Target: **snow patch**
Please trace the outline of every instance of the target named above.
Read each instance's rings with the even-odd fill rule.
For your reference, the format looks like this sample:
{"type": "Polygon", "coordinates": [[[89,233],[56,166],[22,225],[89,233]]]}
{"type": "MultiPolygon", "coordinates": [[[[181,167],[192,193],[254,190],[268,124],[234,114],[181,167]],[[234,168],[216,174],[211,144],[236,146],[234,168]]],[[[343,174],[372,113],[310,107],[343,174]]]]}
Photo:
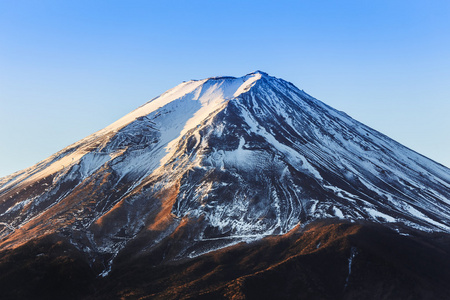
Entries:
{"type": "Polygon", "coordinates": [[[365,207],[364,210],[370,214],[376,221],[378,219],[376,218],[381,218],[385,220],[387,222],[397,222],[397,219],[394,218],[381,212],[374,209],[365,207]]]}

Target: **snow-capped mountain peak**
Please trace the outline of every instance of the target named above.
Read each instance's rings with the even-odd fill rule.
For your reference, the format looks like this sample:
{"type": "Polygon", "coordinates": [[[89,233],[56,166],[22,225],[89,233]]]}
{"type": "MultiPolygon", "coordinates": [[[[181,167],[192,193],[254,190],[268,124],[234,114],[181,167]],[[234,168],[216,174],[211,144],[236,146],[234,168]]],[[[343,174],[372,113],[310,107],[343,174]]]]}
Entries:
{"type": "Polygon", "coordinates": [[[366,221],[382,224],[402,232],[409,228],[432,232],[450,232],[450,170],[420,155],[312,97],[284,80],[257,71],[241,77],[220,77],[184,82],[153,99],[107,127],[64,149],[33,167],[0,179],[0,223],[9,225],[0,227],[1,247],[12,247],[38,236],[54,232],[68,236],[74,245],[93,256],[108,255],[112,258],[131,241],[141,240],[143,249],[155,248],[160,241],[183,233],[188,241],[177,255],[194,255],[241,241],[257,239],[267,235],[286,233],[297,225],[321,219],[342,219],[354,222],[366,221]]]}

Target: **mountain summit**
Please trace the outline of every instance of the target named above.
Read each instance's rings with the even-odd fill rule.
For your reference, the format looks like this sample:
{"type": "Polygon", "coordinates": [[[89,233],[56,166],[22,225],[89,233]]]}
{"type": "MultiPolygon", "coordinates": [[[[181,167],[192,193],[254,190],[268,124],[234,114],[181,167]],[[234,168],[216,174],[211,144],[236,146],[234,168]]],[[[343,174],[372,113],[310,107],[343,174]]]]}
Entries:
{"type": "Polygon", "coordinates": [[[107,127],[64,149],[32,167],[0,179],[0,250],[13,249],[39,238],[51,235],[63,239],[87,257],[91,265],[99,262],[98,272],[106,277],[119,253],[150,253],[171,239],[172,247],[165,252],[165,259],[180,259],[197,256],[238,243],[259,240],[266,236],[281,235],[320,220],[343,220],[356,224],[367,222],[381,225],[403,234],[415,230],[426,233],[450,233],[450,170],[317,100],[286,81],[258,71],[240,77],[220,77],[184,82],[153,99],[107,127]]]}

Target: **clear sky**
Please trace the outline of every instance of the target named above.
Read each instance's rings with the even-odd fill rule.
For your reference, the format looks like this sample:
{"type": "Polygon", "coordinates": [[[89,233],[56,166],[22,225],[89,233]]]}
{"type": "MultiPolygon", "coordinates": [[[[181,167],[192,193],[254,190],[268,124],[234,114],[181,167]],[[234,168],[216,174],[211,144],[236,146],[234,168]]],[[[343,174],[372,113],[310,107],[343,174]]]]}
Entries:
{"type": "Polygon", "coordinates": [[[244,1],[194,1],[82,0],[70,1],[0,0],[0,177],[30,166],[74,142],[106,126],[145,102],[185,80],[224,75],[242,76],[258,69],[289,81],[313,96],[442,164],[450,167],[450,1],[379,0],[329,1],[244,1]]]}

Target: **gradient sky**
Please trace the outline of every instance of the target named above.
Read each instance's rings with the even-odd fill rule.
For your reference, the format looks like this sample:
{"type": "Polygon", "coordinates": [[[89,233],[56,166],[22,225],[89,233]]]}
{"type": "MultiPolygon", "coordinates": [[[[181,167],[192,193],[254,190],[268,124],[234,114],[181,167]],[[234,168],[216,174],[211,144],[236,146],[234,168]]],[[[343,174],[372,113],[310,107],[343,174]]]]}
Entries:
{"type": "Polygon", "coordinates": [[[0,0],[0,177],[30,166],[74,142],[108,125],[150,99],[183,81],[223,75],[242,76],[258,69],[289,81],[313,96],[439,163],[450,166],[450,1],[397,1],[393,0],[317,1],[132,1],[80,1],[41,1],[0,0]]]}

